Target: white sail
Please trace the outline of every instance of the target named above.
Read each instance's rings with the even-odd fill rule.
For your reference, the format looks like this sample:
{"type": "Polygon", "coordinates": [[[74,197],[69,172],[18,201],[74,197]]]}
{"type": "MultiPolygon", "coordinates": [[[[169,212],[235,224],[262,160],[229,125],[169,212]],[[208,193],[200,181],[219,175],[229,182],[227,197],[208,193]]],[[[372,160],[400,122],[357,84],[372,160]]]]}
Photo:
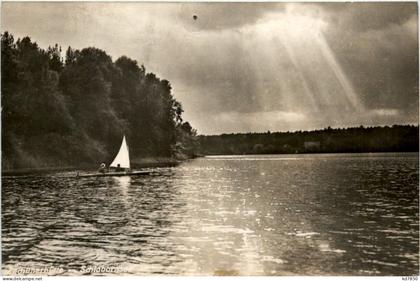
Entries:
{"type": "Polygon", "coordinates": [[[110,167],[118,167],[118,165],[122,168],[130,168],[130,164],[128,147],[126,142],[125,135],[124,135],[122,143],[119,151],[117,155],[111,164],[110,167]]]}

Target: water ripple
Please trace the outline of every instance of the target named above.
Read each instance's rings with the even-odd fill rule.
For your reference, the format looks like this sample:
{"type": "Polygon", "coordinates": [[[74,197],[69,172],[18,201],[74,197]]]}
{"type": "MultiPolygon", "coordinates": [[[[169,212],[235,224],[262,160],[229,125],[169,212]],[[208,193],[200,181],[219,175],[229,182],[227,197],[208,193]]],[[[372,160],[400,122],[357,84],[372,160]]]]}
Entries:
{"type": "Polygon", "coordinates": [[[177,275],[407,275],[418,274],[419,259],[418,154],[334,155],[250,156],[209,157],[186,162],[177,167],[155,169],[153,176],[88,179],[65,178],[70,173],[56,173],[43,176],[2,177],[2,220],[3,270],[12,272],[18,268],[62,267],[64,271],[50,275],[112,275],[116,273],[82,271],[87,267],[112,266],[125,269],[119,275],[152,275],[156,274],[177,275]]]}

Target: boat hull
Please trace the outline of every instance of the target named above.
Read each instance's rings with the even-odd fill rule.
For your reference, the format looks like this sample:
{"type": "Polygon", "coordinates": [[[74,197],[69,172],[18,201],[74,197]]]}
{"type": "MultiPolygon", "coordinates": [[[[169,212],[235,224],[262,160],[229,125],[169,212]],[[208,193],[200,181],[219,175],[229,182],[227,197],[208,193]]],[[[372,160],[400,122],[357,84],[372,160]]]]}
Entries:
{"type": "Polygon", "coordinates": [[[134,171],[132,172],[115,172],[101,173],[79,174],[75,176],[79,178],[92,177],[106,177],[113,176],[111,177],[120,176],[133,176],[148,175],[152,172],[148,171],[134,171]]]}

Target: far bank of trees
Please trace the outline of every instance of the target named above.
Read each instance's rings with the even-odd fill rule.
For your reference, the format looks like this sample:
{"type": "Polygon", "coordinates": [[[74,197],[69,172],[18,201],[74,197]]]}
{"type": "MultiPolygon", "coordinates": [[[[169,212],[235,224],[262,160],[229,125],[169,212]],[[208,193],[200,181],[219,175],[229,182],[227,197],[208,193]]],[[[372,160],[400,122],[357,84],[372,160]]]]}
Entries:
{"type": "Polygon", "coordinates": [[[119,148],[124,133],[127,138],[133,160],[142,157],[188,157],[193,155],[197,141],[196,132],[182,117],[182,105],[173,97],[169,81],[161,79],[152,73],[148,73],[143,65],[139,66],[136,61],[124,56],[114,61],[105,51],[92,47],[79,50],[72,49],[62,50],[60,46],[56,45],[44,50],[28,37],[16,40],[7,31],[1,35],[1,59],[2,139],[2,168],[40,167],[47,166],[77,166],[110,161],[119,148]]]}
{"type": "Polygon", "coordinates": [[[214,136],[199,136],[200,146],[199,152],[204,155],[255,154],[310,153],[326,153],[379,152],[415,152],[419,151],[419,127],[409,125],[405,126],[397,125],[391,127],[387,126],[383,127],[362,127],[336,129],[328,128],[321,130],[289,132],[280,132],[225,134],[214,136]]]}

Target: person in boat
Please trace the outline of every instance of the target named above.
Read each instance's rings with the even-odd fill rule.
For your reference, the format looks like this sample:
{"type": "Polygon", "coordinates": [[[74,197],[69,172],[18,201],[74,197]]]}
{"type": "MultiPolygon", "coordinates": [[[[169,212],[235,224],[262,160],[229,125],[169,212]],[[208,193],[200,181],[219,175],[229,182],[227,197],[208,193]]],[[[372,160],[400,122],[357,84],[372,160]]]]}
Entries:
{"type": "Polygon", "coordinates": [[[105,173],[106,171],[106,164],[105,163],[101,163],[99,168],[98,171],[98,172],[102,173],[105,173]]]}
{"type": "Polygon", "coordinates": [[[123,168],[121,168],[120,164],[117,164],[117,167],[115,169],[116,172],[121,172],[126,170],[123,168]]]}

